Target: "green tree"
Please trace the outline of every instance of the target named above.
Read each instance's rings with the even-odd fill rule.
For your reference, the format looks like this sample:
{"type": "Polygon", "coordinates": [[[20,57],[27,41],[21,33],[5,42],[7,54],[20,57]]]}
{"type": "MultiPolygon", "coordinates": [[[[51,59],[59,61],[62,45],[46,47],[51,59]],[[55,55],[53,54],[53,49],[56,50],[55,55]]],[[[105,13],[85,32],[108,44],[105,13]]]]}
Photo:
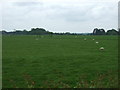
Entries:
{"type": "Polygon", "coordinates": [[[98,31],[98,28],[95,28],[93,31],[93,35],[96,35],[98,31]]]}
{"type": "Polygon", "coordinates": [[[110,30],[109,29],[106,33],[106,35],[118,35],[118,31],[117,31],[114,29],[110,30]]]}
{"type": "Polygon", "coordinates": [[[41,28],[32,28],[30,32],[29,33],[33,35],[37,35],[48,34],[48,33],[45,29],[41,28]]]}
{"type": "Polygon", "coordinates": [[[93,31],[93,35],[105,35],[105,31],[106,30],[102,29],[95,28],[93,31]]]}
{"type": "Polygon", "coordinates": [[[103,29],[99,29],[100,35],[105,35],[105,30],[103,29]]]}
{"type": "Polygon", "coordinates": [[[28,31],[24,29],[22,32],[25,36],[26,35],[28,34],[28,31]]]}

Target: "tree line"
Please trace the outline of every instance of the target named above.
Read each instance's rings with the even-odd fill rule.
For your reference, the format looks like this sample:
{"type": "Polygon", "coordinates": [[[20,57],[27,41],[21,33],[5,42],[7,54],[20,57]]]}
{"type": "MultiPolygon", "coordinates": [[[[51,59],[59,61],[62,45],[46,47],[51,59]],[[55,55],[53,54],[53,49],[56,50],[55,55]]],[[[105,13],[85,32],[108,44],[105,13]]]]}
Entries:
{"type": "Polygon", "coordinates": [[[104,29],[100,29],[96,28],[93,30],[93,35],[118,35],[120,31],[114,30],[116,29],[107,30],[107,31],[106,33],[104,29]]]}
{"type": "Polygon", "coordinates": [[[3,29],[2,34],[6,34],[15,35],[42,35],[40,34],[44,35],[47,34],[51,34],[53,33],[45,30],[46,29],[40,28],[33,28],[29,31],[25,30],[21,31],[22,30],[17,30],[9,32],[8,32],[4,30],[3,29]]]}
{"type": "Polygon", "coordinates": [[[106,33],[104,29],[101,29],[95,28],[92,33],[72,33],[68,32],[64,33],[55,33],[48,31],[43,28],[33,28],[29,31],[25,30],[21,31],[22,30],[17,30],[9,32],[8,32],[4,30],[3,29],[0,33],[2,33],[4,35],[116,35],[120,34],[120,28],[119,31],[115,30],[116,29],[107,30],[107,31],[106,33]]]}

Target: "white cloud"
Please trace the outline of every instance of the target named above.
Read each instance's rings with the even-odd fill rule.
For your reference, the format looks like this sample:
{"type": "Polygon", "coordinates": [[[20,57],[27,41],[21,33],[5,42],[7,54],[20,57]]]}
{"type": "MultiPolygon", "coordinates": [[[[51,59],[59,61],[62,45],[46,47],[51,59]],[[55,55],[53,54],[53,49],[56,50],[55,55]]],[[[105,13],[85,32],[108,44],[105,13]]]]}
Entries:
{"type": "Polygon", "coordinates": [[[13,2],[17,0],[11,0],[13,1],[11,2],[4,3],[3,6],[3,29],[9,30],[16,29],[29,29],[32,27],[42,27],[48,30],[56,32],[64,32],[68,31],[73,32],[88,32],[92,31],[95,27],[108,29],[113,28],[117,28],[117,18],[118,20],[117,11],[117,0],[113,2],[113,0],[109,0],[111,1],[109,3],[108,0],[104,0],[104,2],[99,2],[99,3],[93,0],[90,2],[87,0],[83,1],[75,0],[76,1],[71,0],[67,1],[69,0],[62,1],[64,0],[58,0],[54,1],[54,0],[50,2],[46,0],[40,1],[39,0],[35,1],[31,0],[31,2],[26,0],[22,2],[18,1],[17,2],[13,2]]]}
{"type": "Polygon", "coordinates": [[[2,29],[2,12],[1,3],[0,6],[0,32],[2,29]]]}

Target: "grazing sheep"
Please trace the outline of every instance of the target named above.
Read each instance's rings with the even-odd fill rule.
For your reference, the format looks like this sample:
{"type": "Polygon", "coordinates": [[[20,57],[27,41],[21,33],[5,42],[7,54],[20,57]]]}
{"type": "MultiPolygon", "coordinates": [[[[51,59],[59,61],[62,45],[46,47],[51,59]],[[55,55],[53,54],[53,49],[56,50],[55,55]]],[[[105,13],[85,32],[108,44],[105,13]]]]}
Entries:
{"type": "Polygon", "coordinates": [[[35,39],[38,40],[38,38],[35,39]]]}
{"type": "Polygon", "coordinates": [[[95,42],[97,44],[100,42],[95,42]]]}
{"type": "Polygon", "coordinates": [[[84,40],[87,40],[85,37],[84,40]]]}
{"type": "Polygon", "coordinates": [[[91,39],[94,40],[96,39],[91,39]]]}
{"type": "Polygon", "coordinates": [[[100,50],[104,50],[104,47],[100,47],[99,51],[100,50]]]}

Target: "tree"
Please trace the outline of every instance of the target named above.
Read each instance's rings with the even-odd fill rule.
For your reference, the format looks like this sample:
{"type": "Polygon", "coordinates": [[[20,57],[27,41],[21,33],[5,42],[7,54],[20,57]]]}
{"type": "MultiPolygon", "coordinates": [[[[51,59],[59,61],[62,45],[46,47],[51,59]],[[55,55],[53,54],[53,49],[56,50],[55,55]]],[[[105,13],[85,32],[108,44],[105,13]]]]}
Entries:
{"type": "Polygon", "coordinates": [[[95,28],[93,31],[93,35],[96,35],[98,31],[98,28],[95,28]]]}
{"type": "Polygon", "coordinates": [[[70,35],[70,32],[66,32],[65,35],[70,35]]]}
{"type": "Polygon", "coordinates": [[[110,30],[109,29],[106,33],[106,35],[118,35],[118,31],[117,31],[114,29],[110,30]]]}
{"type": "Polygon", "coordinates": [[[100,31],[100,35],[105,35],[105,30],[103,29],[99,29],[100,31]]]}
{"type": "Polygon", "coordinates": [[[29,33],[33,35],[37,35],[48,34],[48,33],[45,29],[41,28],[32,28],[30,32],[29,33]]]}
{"type": "Polygon", "coordinates": [[[24,29],[22,32],[22,34],[27,35],[28,33],[28,31],[24,29]]]}
{"type": "Polygon", "coordinates": [[[105,35],[105,31],[106,30],[102,29],[95,28],[93,31],[93,35],[105,35]]]}
{"type": "Polygon", "coordinates": [[[7,34],[7,31],[3,30],[0,32],[3,34],[7,34]]]}

